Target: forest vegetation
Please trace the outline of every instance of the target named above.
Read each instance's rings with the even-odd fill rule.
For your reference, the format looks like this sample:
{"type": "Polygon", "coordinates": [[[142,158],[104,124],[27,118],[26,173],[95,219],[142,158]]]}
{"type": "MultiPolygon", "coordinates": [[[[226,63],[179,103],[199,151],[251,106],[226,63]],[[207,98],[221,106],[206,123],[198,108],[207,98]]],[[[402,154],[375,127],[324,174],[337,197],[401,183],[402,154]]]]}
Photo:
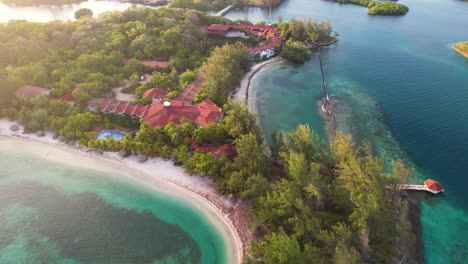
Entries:
{"type": "Polygon", "coordinates": [[[77,19],[80,19],[81,17],[88,16],[92,17],[93,15],[93,13],[91,9],[86,8],[82,8],[78,10],[74,13],[74,17],[77,19]]]}
{"type": "Polygon", "coordinates": [[[297,41],[287,40],[283,47],[280,55],[285,59],[292,62],[297,63],[303,63],[311,58],[311,53],[307,48],[303,46],[302,42],[297,41]]]}
{"type": "Polygon", "coordinates": [[[464,55],[468,57],[468,41],[464,41],[466,42],[460,42],[454,45],[455,48],[464,55]]]}
{"type": "Polygon", "coordinates": [[[405,5],[386,1],[382,2],[369,0],[328,0],[328,1],[341,3],[346,4],[351,4],[363,6],[368,7],[368,14],[373,15],[393,15],[397,16],[406,14],[410,9],[405,5]]]}
{"type": "Polygon", "coordinates": [[[328,21],[321,21],[314,19],[299,20],[294,18],[287,22],[284,22],[282,18],[278,16],[278,22],[276,25],[280,28],[282,36],[288,35],[291,37],[283,45],[280,55],[285,59],[294,63],[303,63],[311,58],[311,51],[305,46],[317,43],[327,43],[333,40],[336,36],[332,36],[333,29],[332,24],[328,21]]]}
{"type": "Polygon", "coordinates": [[[270,184],[260,194],[255,201],[252,209],[253,221],[252,225],[257,233],[262,234],[261,238],[253,244],[251,258],[246,263],[383,263],[394,257],[409,256],[408,252],[415,249],[415,240],[411,223],[407,220],[408,202],[401,196],[396,184],[411,180],[412,171],[399,162],[393,162],[393,169],[388,174],[384,172],[383,160],[373,155],[371,147],[367,145],[357,146],[352,141],[351,136],[342,134],[338,131],[330,145],[324,143],[305,125],[299,125],[295,131],[279,134],[273,133],[270,147],[272,159],[279,163],[284,170],[284,175],[269,178],[270,184]],[[407,247],[398,247],[400,242],[407,247]]]}
{"type": "MultiPolygon", "coordinates": [[[[79,114],[94,115],[87,112],[86,105],[92,97],[107,97],[112,95],[112,89],[119,86],[127,79],[134,80],[147,73],[152,75],[147,83],[135,86],[135,93],[139,99],[144,91],[153,87],[160,87],[167,90],[170,96],[175,96],[190,82],[194,79],[199,70],[206,80],[199,98],[210,96],[222,102],[227,102],[226,96],[235,86],[243,74],[250,66],[246,47],[241,43],[220,47],[228,41],[208,38],[199,29],[212,23],[225,23],[226,19],[212,16],[192,10],[169,9],[131,8],[122,13],[112,12],[95,19],[86,15],[73,22],[61,22],[37,23],[22,21],[14,21],[0,26],[0,76],[3,81],[0,85],[0,115],[22,122],[29,133],[41,129],[52,129],[60,135],[68,134],[67,140],[81,139],[84,134],[74,135],[62,131],[69,117],[79,114]],[[13,92],[22,85],[33,85],[46,87],[52,90],[50,98],[40,98],[36,100],[16,98],[13,92]],[[138,60],[151,59],[160,56],[169,57],[169,68],[163,71],[156,71],[140,64],[138,60]],[[57,99],[71,92],[78,104],[75,108],[57,99]],[[227,68],[230,78],[220,74],[215,69],[227,68]],[[45,117],[41,119],[32,118],[36,114],[45,117]],[[211,53],[213,58],[207,60],[211,53]],[[42,121],[37,124],[36,119],[42,121]]],[[[82,124],[87,133],[92,131],[87,124],[82,124]]],[[[89,118],[102,123],[98,118],[89,118]]],[[[92,139],[91,135],[83,140],[92,139]]]]}
{"type": "Polygon", "coordinates": [[[409,10],[410,9],[406,6],[401,4],[390,2],[379,2],[371,1],[368,6],[368,13],[371,15],[402,15],[406,14],[409,10]]]}
{"type": "Polygon", "coordinates": [[[287,22],[284,22],[282,18],[279,16],[277,26],[280,28],[282,36],[289,34],[291,39],[294,41],[299,41],[305,43],[319,43],[332,41],[334,37],[332,35],[333,29],[332,25],[330,21],[324,20],[320,21],[316,19],[309,19],[301,20],[294,18],[287,22]]]}
{"type": "MultiPolygon", "coordinates": [[[[228,97],[250,66],[247,44],[207,38],[199,29],[213,23],[228,23],[227,19],[211,16],[194,10],[131,8],[121,13],[115,11],[96,18],[84,16],[73,22],[34,23],[16,20],[0,26],[0,105],[0,116],[19,121],[25,126],[25,131],[50,130],[68,141],[78,140],[79,144],[94,149],[125,152],[172,159],[175,165],[182,166],[186,172],[212,178],[222,193],[251,201],[252,229],[256,238],[246,260],[248,263],[382,263],[394,257],[400,257],[412,250],[415,242],[411,224],[407,221],[408,203],[397,188],[398,183],[410,181],[412,172],[400,162],[393,162],[393,171],[384,171],[383,160],[374,156],[370,145],[356,146],[349,136],[338,133],[330,144],[318,139],[308,126],[301,125],[295,131],[271,134],[271,145],[266,146],[255,117],[243,103],[230,101],[228,97]],[[164,127],[151,127],[128,116],[89,112],[86,106],[91,97],[112,97],[112,88],[122,84],[123,80],[137,78],[146,73],[152,77],[146,84],[135,87],[135,93],[140,101],[142,92],[152,87],[162,87],[174,96],[199,74],[204,78],[201,93],[195,96],[195,101],[210,97],[224,109],[224,119],[202,127],[187,119],[179,126],[170,123],[164,127]],[[31,99],[14,96],[15,89],[26,84],[42,86],[52,89],[51,96],[44,95],[31,99]],[[96,140],[96,127],[109,129],[114,126],[132,131],[139,129],[134,135],[126,135],[122,141],[110,139],[96,140]],[[193,143],[205,146],[234,145],[237,155],[231,159],[193,149],[193,143]],[[169,57],[169,69],[154,72],[137,61],[161,56],[169,57]],[[60,99],[64,94],[72,92],[76,105],[60,99]],[[264,153],[269,148],[269,157],[264,153]]],[[[301,42],[320,41],[329,37],[332,30],[329,24],[293,20],[288,24],[278,23],[283,34],[290,34],[292,43],[286,45],[286,52],[301,42]],[[307,30],[316,27],[321,30],[307,30]]]]}

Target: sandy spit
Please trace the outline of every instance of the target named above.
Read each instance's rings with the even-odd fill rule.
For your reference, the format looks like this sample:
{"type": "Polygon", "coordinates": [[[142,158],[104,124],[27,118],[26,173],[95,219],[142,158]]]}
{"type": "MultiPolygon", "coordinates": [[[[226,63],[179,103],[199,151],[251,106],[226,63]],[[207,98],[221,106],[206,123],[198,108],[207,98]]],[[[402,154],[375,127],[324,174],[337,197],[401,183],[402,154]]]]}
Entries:
{"type": "Polygon", "coordinates": [[[243,102],[248,105],[251,111],[256,112],[253,106],[252,93],[252,84],[255,80],[255,76],[256,77],[258,73],[273,65],[278,64],[284,62],[284,59],[280,58],[281,57],[276,57],[256,64],[252,66],[250,70],[245,74],[241,81],[239,86],[236,89],[232,97],[235,100],[239,100],[243,102]]]}

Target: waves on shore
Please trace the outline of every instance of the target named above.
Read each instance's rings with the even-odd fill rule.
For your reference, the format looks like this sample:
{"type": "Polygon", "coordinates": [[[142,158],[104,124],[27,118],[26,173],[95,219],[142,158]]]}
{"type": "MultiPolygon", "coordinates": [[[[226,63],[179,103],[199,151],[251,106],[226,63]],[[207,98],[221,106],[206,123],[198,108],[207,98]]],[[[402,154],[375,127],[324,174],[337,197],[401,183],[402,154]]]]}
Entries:
{"type": "Polygon", "coordinates": [[[99,262],[103,260],[121,262],[140,262],[165,261],[181,263],[225,263],[230,261],[226,243],[232,237],[225,237],[225,232],[219,231],[220,220],[206,218],[216,218],[213,213],[205,213],[206,208],[198,200],[163,183],[152,181],[106,161],[93,159],[69,151],[65,151],[40,143],[13,140],[0,140],[1,149],[0,162],[1,171],[0,175],[0,221],[2,225],[0,229],[0,263],[47,263],[69,261],[99,262]]]}

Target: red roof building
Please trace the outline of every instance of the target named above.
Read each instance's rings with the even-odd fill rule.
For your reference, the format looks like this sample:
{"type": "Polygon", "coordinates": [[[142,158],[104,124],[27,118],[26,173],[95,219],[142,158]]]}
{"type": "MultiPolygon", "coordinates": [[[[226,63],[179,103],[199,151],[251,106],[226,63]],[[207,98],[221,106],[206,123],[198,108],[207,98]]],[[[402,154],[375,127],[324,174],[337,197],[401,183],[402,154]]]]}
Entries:
{"type": "Polygon", "coordinates": [[[168,68],[169,64],[169,62],[168,61],[164,61],[146,60],[142,60],[144,61],[140,61],[140,64],[147,66],[151,68],[155,68],[164,69],[168,68]]]}
{"type": "Polygon", "coordinates": [[[444,190],[443,186],[438,182],[434,180],[430,179],[428,179],[424,181],[425,186],[427,187],[430,192],[436,194],[440,192],[443,192],[444,190]]]}
{"type": "Polygon", "coordinates": [[[134,117],[142,117],[146,112],[150,105],[136,104],[126,101],[122,101],[106,98],[102,98],[100,99],[92,99],[88,104],[88,109],[92,111],[100,111],[119,114],[124,114],[126,113],[134,117]]]}
{"type": "Polygon", "coordinates": [[[207,34],[214,37],[226,37],[227,34],[232,30],[237,30],[239,29],[235,29],[233,25],[215,24],[211,24],[207,29],[207,34]]]}
{"type": "Polygon", "coordinates": [[[187,119],[193,121],[200,126],[204,126],[210,123],[219,121],[223,116],[224,112],[215,104],[210,99],[206,99],[195,106],[183,101],[175,100],[153,103],[144,117],[143,121],[151,127],[164,126],[171,122],[177,125],[181,124],[183,119],[187,119]]]}
{"type": "Polygon", "coordinates": [[[261,40],[265,41],[265,43],[255,48],[250,48],[249,51],[252,56],[257,54],[262,57],[266,56],[267,58],[272,57],[275,53],[275,48],[281,45],[285,39],[280,35],[280,29],[276,27],[261,25],[256,25],[244,24],[234,25],[212,24],[207,29],[207,33],[209,36],[220,37],[241,37],[237,34],[230,34],[231,31],[249,30],[252,34],[256,36],[261,40]]]}
{"type": "Polygon", "coordinates": [[[163,127],[171,122],[179,126],[184,118],[190,120],[195,121],[200,114],[197,108],[187,103],[175,100],[171,100],[173,101],[168,101],[153,103],[147,113],[144,117],[143,121],[151,127],[157,127],[155,126],[163,127]]]}
{"type": "Polygon", "coordinates": [[[192,144],[193,149],[201,151],[201,152],[210,153],[217,157],[221,157],[224,156],[230,159],[233,159],[237,154],[237,152],[235,148],[232,144],[224,144],[220,146],[215,146],[211,145],[207,146],[202,146],[198,145],[196,141],[192,139],[191,145],[192,144]]]}
{"type": "Polygon", "coordinates": [[[150,107],[150,105],[138,104],[137,105],[135,109],[131,114],[132,115],[140,117],[145,117],[150,107]]]}
{"type": "Polygon", "coordinates": [[[143,93],[143,97],[149,97],[153,100],[159,100],[163,99],[166,95],[167,94],[166,90],[159,88],[151,88],[143,93]]]}
{"type": "Polygon", "coordinates": [[[29,98],[33,98],[40,95],[45,94],[50,94],[51,91],[48,89],[43,87],[27,85],[19,88],[15,91],[16,96],[19,96],[29,98]]]}
{"type": "Polygon", "coordinates": [[[199,93],[201,89],[201,85],[204,80],[202,76],[201,75],[197,75],[195,80],[190,83],[186,87],[175,99],[181,101],[183,101],[189,104],[191,104],[194,98],[195,94],[199,93]]]}
{"type": "Polygon", "coordinates": [[[212,152],[215,156],[221,157],[222,156],[226,156],[227,158],[232,159],[237,155],[237,152],[235,148],[232,144],[224,144],[217,148],[212,152]]]}
{"type": "MultiPolygon", "coordinates": [[[[161,56],[162,57],[158,57],[152,60],[143,60],[139,61],[139,63],[146,66],[154,69],[155,68],[164,69],[168,68],[169,64],[169,57],[161,56]]],[[[125,59],[124,62],[124,64],[126,64],[132,59],[125,59]]]]}
{"type": "Polygon", "coordinates": [[[181,124],[183,119],[191,120],[200,126],[204,126],[210,123],[219,121],[223,116],[224,112],[210,99],[205,99],[197,105],[192,105],[186,102],[177,100],[167,100],[153,101],[151,105],[138,104],[106,98],[100,99],[92,99],[88,105],[88,109],[92,111],[100,111],[119,114],[128,114],[134,117],[142,117],[144,122],[148,124],[150,127],[165,126],[171,122],[177,125],[181,124]]]}
{"type": "Polygon", "coordinates": [[[199,109],[200,114],[197,119],[196,123],[202,126],[204,126],[210,123],[216,122],[222,118],[224,113],[223,112],[211,99],[207,98],[199,103],[196,107],[199,109]]]}

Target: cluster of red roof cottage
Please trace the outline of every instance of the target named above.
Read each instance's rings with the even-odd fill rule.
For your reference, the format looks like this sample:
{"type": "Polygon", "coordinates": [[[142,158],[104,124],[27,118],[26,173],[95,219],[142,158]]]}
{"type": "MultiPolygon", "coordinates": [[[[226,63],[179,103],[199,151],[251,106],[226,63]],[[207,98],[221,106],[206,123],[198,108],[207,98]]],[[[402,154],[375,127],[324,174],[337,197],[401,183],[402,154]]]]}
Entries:
{"type": "Polygon", "coordinates": [[[249,51],[252,56],[257,54],[262,57],[264,56],[268,58],[275,55],[275,48],[281,45],[285,38],[280,36],[280,31],[277,27],[258,25],[243,24],[233,25],[215,24],[211,24],[207,29],[206,34],[213,37],[238,38],[249,38],[240,30],[248,30],[254,35],[258,37],[263,41],[266,41],[266,43],[255,48],[250,48],[249,51]]]}
{"type": "Polygon", "coordinates": [[[192,105],[188,102],[179,100],[169,100],[163,99],[167,92],[158,88],[152,88],[144,93],[144,97],[149,97],[153,99],[152,103],[148,105],[131,103],[126,101],[120,101],[108,98],[92,99],[88,105],[88,109],[92,111],[101,111],[111,113],[123,114],[125,113],[135,118],[143,118],[143,121],[151,127],[164,126],[171,122],[177,125],[181,124],[184,118],[193,121],[200,126],[204,126],[210,123],[219,121],[223,116],[224,113],[211,99],[207,98],[196,105],[192,105]]]}
{"type": "Polygon", "coordinates": [[[48,89],[43,87],[28,85],[24,85],[26,86],[19,87],[15,92],[16,96],[19,96],[29,98],[33,98],[40,95],[45,94],[49,95],[51,91],[48,89]]]}
{"type": "Polygon", "coordinates": [[[230,159],[233,159],[237,154],[237,152],[235,148],[232,144],[214,145],[199,146],[196,142],[196,141],[192,139],[192,148],[199,151],[207,153],[211,153],[216,156],[219,157],[224,156],[230,159]]]}
{"type": "MultiPolygon", "coordinates": [[[[161,56],[163,57],[158,57],[152,60],[143,60],[139,61],[139,63],[145,66],[155,69],[164,69],[168,68],[169,64],[169,57],[161,56]]],[[[131,59],[126,59],[125,61],[124,59],[124,64],[127,64],[130,60],[131,59]]]]}

